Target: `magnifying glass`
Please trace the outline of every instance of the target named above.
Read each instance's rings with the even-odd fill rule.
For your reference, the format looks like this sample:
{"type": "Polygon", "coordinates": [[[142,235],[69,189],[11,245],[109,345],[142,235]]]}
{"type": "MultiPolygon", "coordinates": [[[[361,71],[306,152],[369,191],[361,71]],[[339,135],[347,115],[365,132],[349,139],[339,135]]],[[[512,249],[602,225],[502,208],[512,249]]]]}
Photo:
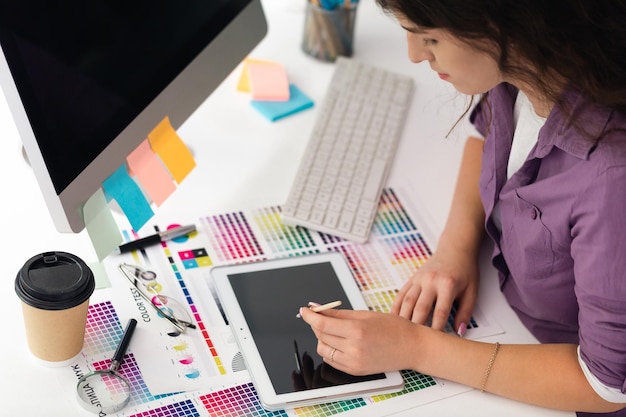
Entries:
{"type": "Polygon", "coordinates": [[[83,407],[91,412],[98,413],[102,412],[106,414],[114,413],[124,408],[127,404],[130,398],[131,388],[130,383],[117,371],[121,364],[125,353],[129,344],[137,323],[136,319],[130,319],[108,369],[95,371],[88,373],[80,378],[76,387],[78,396],[83,407]]]}

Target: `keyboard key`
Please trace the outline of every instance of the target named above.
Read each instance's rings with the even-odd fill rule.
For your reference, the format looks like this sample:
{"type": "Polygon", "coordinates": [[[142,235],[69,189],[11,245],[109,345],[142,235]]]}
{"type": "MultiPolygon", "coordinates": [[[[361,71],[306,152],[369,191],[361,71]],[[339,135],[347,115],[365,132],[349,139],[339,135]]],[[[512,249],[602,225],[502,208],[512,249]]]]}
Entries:
{"type": "Polygon", "coordinates": [[[371,165],[370,170],[362,195],[364,199],[372,201],[377,201],[380,196],[382,188],[382,181],[384,177],[386,166],[386,161],[379,159],[375,159],[371,165]]]}

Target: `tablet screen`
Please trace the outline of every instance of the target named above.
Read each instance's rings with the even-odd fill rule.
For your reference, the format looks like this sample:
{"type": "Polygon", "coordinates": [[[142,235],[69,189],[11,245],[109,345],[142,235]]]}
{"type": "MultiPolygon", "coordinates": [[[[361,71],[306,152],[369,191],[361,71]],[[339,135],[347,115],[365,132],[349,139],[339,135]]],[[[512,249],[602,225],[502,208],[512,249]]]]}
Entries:
{"type": "Polygon", "coordinates": [[[343,309],[353,309],[330,261],[265,270],[230,274],[228,278],[277,395],[310,389],[385,378],[385,373],[366,376],[352,376],[337,370],[326,364],[316,352],[317,340],[309,325],[296,316],[300,307],[307,305],[310,301],[322,304],[341,299],[343,309]]]}

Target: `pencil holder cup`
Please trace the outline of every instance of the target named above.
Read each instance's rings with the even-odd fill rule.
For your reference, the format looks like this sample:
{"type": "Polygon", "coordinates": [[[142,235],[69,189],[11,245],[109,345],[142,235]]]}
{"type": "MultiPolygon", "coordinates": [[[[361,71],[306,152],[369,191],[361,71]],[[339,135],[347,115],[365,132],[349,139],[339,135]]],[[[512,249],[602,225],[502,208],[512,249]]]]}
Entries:
{"type": "Polygon", "coordinates": [[[302,43],[302,48],[304,52],[320,60],[330,62],[334,62],[338,56],[343,56],[350,57],[353,53],[355,19],[356,17],[357,3],[352,1],[342,2],[331,9],[320,6],[308,1],[306,10],[302,43]]]}

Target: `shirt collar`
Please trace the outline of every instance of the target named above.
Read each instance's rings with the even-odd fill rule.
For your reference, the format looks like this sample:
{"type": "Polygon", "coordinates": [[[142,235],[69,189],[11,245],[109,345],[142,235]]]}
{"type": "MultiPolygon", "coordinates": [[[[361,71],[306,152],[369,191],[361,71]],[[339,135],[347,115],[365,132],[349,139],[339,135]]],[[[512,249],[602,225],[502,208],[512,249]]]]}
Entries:
{"type": "Polygon", "coordinates": [[[588,101],[580,93],[573,90],[566,90],[561,97],[565,106],[565,113],[560,107],[555,106],[549,115],[544,126],[539,133],[538,143],[535,152],[536,157],[544,157],[554,146],[581,159],[586,159],[596,144],[596,139],[601,137],[604,132],[612,111],[607,108],[588,101]],[[576,126],[570,123],[567,113],[571,114],[578,124],[587,133],[581,133],[576,126]]]}

